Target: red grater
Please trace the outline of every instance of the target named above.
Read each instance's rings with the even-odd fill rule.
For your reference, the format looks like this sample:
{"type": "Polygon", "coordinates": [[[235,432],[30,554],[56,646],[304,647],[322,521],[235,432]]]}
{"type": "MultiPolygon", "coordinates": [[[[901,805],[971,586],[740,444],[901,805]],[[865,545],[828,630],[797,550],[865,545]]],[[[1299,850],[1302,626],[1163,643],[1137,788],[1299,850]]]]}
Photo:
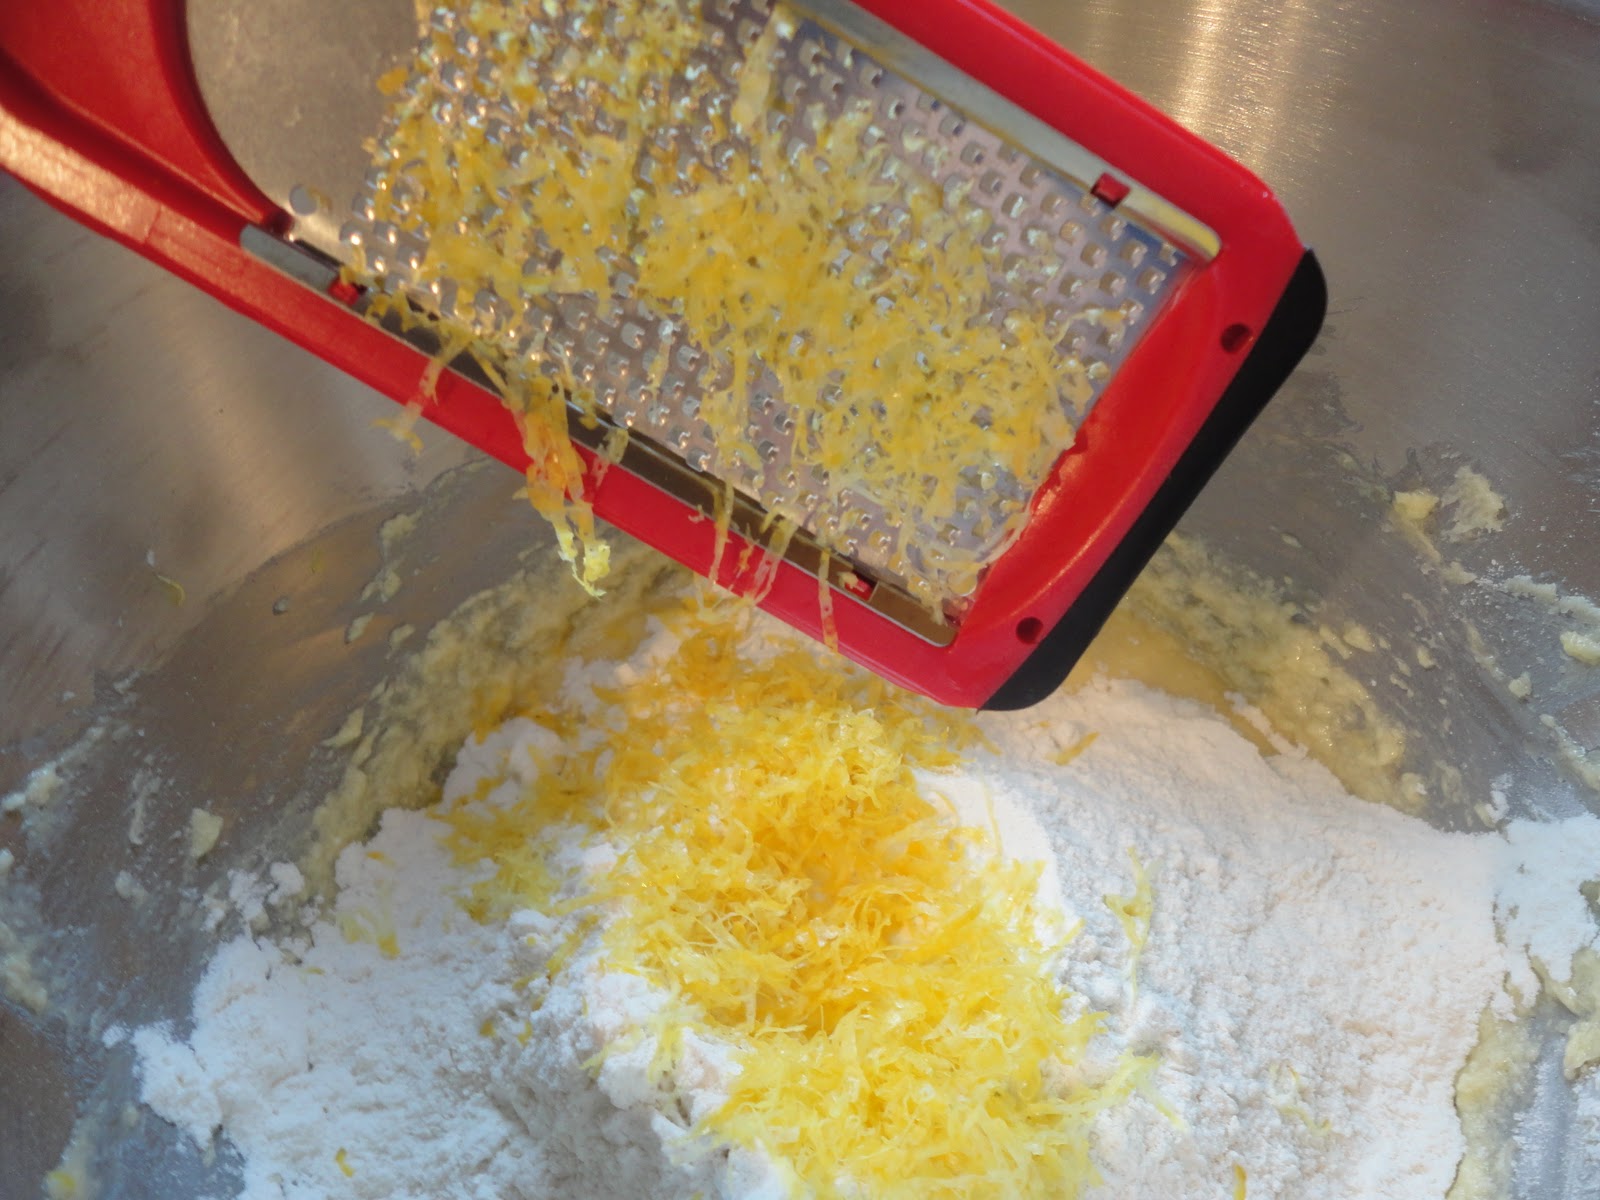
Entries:
{"type": "MultiPolygon", "coordinates": [[[[598,410],[570,427],[587,463],[614,425],[633,430],[616,468],[587,474],[594,513],[705,574],[719,549],[711,514],[733,486],[732,528],[718,580],[759,596],[762,607],[889,679],[953,706],[1020,708],[1052,692],[1180,514],[1317,335],[1326,302],[1321,272],[1269,191],[1249,173],[1010,16],[979,0],[815,0],[790,6],[772,59],[773,95],[788,113],[816,112],[819,127],[855,104],[901,164],[982,213],[983,236],[993,241],[995,322],[1032,304],[1074,366],[1076,435],[1038,478],[999,477],[981,462],[951,462],[966,482],[950,510],[888,519],[869,494],[842,501],[810,483],[782,404],[751,402],[750,438],[764,453],[747,461],[716,455],[673,363],[696,363],[691,346],[664,345],[651,388],[638,384],[655,311],[576,295],[534,304],[550,344],[597,382],[598,410]],[[800,525],[775,573],[737,566],[776,512],[800,525]],[[961,545],[980,569],[941,575],[939,546],[961,545]],[[988,519],[1009,504],[1010,526],[988,519]]],[[[400,401],[413,400],[436,346],[422,330],[410,344],[359,315],[365,299],[336,269],[392,231],[367,204],[379,177],[318,176],[326,160],[341,157],[364,169],[363,140],[382,137],[382,106],[371,81],[398,63],[413,87],[438,86],[442,67],[405,54],[417,21],[409,4],[378,0],[254,16],[268,31],[253,41],[236,34],[246,6],[213,0],[60,0],[0,11],[0,163],[76,218],[116,238],[400,401]],[[295,152],[300,134],[273,109],[240,116],[234,94],[256,89],[263,63],[295,84],[339,154],[295,152]],[[284,29],[297,29],[327,44],[297,53],[284,29]]],[[[520,469],[528,464],[516,423],[467,364],[441,379],[427,418],[520,469]]],[[[707,36],[694,73],[735,77],[774,16],[766,0],[709,0],[694,6],[707,36]]],[[[391,253],[371,272],[386,290],[427,301],[428,281],[391,253]]],[[[477,82],[480,117],[513,122],[488,71],[477,82]]],[[[431,13],[436,35],[465,38],[449,5],[431,13]]],[[[527,5],[527,21],[561,23],[562,5],[527,5]]]]}

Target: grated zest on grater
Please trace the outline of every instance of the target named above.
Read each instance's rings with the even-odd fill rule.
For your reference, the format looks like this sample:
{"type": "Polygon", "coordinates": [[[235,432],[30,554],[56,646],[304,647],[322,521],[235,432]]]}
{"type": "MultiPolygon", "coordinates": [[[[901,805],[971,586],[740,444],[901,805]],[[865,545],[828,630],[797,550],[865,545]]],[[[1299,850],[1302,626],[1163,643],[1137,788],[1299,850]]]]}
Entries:
{"type": "MultiPolygon", "coordinates": [[[[435,8],[411,70],[393,80],[396,105],[342,239],[371,282],[471,334],[527,420],[569,404],[720,479],[869,578],[900,587],[938,619],[958,618],[982,576],[1027,521],[1029,502],[1122,360],[1182,281],[1196,251],[1095,195],[1093,160],[1077,152],[1079,179],[1028,151],[871,55],[826,18],[750,0],[687,7],[671,0],[539,8],[480,0],[435,8]],[[921,307],[923,341],[982,369],[939,373],[924,347],[871,341],[872,328],[834,328],[862,346],[808,345],[814,329],[786,329],[758,355],[717,327],[728,298],[694,293],[704,264],[691,263],[652,289],[650,244],[664,234],[707,235],[695,205],[734,197],[729,183],[777,201],[762,217],[811,213],[826,235],[800,247],[835,251],[826,276],[893,306],[921,307]],[[939,379],[935,414],[907,412],[894,377],[909,365],[939,379]],[[909,269],[925,290],[943,280],[960,323],[940,329],[925,292],[892,294],[893,276],[909,269]],[[796,363],[807,355],[831,354],[826,372],[796,363]]],[[[760,255],[756,221],[733,254],[760,255]]],[[[570,467],[558,490],[575,491],[570,467]]]]}

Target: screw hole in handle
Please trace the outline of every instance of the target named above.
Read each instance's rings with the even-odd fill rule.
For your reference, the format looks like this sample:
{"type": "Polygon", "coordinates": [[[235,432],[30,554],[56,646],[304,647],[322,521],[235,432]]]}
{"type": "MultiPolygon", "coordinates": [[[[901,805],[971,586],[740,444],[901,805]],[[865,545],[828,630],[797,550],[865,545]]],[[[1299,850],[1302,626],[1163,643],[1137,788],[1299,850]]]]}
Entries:
{"type": "Polygon", "coordinates": [[[1220,341],[1221,348],[1226,352],[1231,354],[1243,349],[1252,337],[1252,332],[1249,327],[1241,323],[1235,323],[1226,327],[1221,334],[1220,341]]]}

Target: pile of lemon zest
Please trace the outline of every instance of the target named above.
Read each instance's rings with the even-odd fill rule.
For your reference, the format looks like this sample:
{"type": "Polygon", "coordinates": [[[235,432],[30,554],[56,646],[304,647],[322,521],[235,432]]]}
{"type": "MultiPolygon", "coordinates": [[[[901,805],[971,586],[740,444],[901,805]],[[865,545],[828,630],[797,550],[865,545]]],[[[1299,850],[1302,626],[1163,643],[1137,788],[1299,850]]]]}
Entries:
{"type": "MultiPolygon", "coordinates": [[[[443,815],[455,859],[494,867],[465,903],[484,920],[525,908],[581,917],[545,965],[551,980],[567,968],[579,946],[598,949],[603,969],[639,974],[667,998],[662,1011],[625,1041],[600,1049],[588,1069],[627,1047],[650,1046],[652,1076],[670,1091],[690,1031],[730,1045],[738,1063],[725,1102],[698,1122],[700,1133],[781,1156],[818,1195],[924,1196],[1077,1195],[1096,1181],[1089,1134],[1097,1115],[1150,1088],[1156,1059],[1127,1054],[1094,1086],[1046,1067],[1086,1056],[1104,1021],[1098,1013],[1078,1015],[1051,965],[1060,947],[1040,941],[1039,866],[996,855],[997,830],[964,829],[920,789],[913,771],[955,767],[979,740],[973,722],[792,646],[765,651],[758,662],[738,653],[751,610],[703,592],[664,619],[679,641],[663,668],[624,687],[594,690],[605,709],[588,720],[606,739],[565,745],[511,805],[460,804],[443,815]],[[555,868],[552,854],[579,832],[613,848],[616,864],[599,876],[555,868]]],[[[557,697],[545,718],[555,725],[576,718],[557,697]]]]}
{"type": "Polygon", "coordinates": [[[1244,1166],[1236,1163],[1233,1167],[1234,1181],[1233,1200],[1247,1200],[1247,1172],[1244,1166]]]}
{"type": "Polygon", "coordinates": [[[1071,745],[1053,755],[1052,760],[1056,765],[1063,766],[1068,765],[1091,746],[1099,736],[1098,731],[1089,731],[1071,745]]]}
{"type": "Polygon", "coordinates": [[[335,1155],[335,1163],[346,1178],[353,1178],[355,1171],[348,1161],[347,1149],[341,1147],[335,1155]]]}
{"type": "Polygon", "coordinates": [[[492,1017],[484,1020],[479,1029],[480,1036],[487,1038],[495,1036],[496,1030],[496,1024],[492,1017]]]}

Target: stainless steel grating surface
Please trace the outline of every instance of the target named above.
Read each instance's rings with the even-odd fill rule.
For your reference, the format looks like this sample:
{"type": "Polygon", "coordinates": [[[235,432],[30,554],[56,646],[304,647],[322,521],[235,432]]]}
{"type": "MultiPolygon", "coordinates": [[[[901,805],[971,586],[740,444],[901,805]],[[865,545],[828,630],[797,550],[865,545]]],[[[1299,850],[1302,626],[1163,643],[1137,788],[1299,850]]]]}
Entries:
{"type": "MultiPolygon", "coordinates": [[[[694,342],[682,323],[635,296],[636,278],[626,253],[608,255],[606,288],[549,292],[547,277],[560,261],[547,244],[524,264],[514,295],[486,288],[465,296],[459,281],[425,271],[430,240],[441,235],[423,216],[425,194],[411,164],[379,158],[340,235],[354,260],[389,290],[470,327],[518,371],[578,383],[606,416],[800,526],[869,577],[899,585],[923,605],[957,616],[989,563],[1006,549],[1061,444],[1025,476],[982,456],[948,464],[958,483],[951,505],[920,509],[902,531],[880,496],[836,483],[809,457],[795,405],[769,369],[749,387],[744,454],[718,444],[701,410],[709,392],[730,387],[731,365],[694,342]]],[[[815,152],[818,133],[858,114],[860,151],[879,154],[883,179],[935,187],[946,211],[977,231],[989,267],[984,319],[1001,330],[1015,313],[1043,322],[1061,365],[1053,400],[1074,424],[1082,420],[1181,279],[1190,257],[1156,230],[1091,194],[1092,178],[1073,178],[917,84],[902,47],[896,72],[821,20],[785,10],[794,32],[776,41],[767,128],[791,157],[815,152]]],[[[577,130],[625,134],[579,79],[545,78],[535,106],[515,99],[527,63],[560,64],[560,47],[596,35],[555,6],[525,7],[490,54],[475,10],[506,5],[440,6],[401,97],[426,100],[443,131],[482,136],[507,163],[519,164],[545,146],[570,144],[577,130]],[[453,39],[454,55],[438,55],[429,45],[437,33],[453,39]]],[[[670,85],[673,118],[639,146],[635,175],[640,188],[678,186],[695,163],[714,176],[750,147],[718,117],[734,106],[747,56],[775,13],[766,0],[706,0],[688,69],[670,85]]],[[[839,232],[850,253],[839,269],[860,271],[864,285],[891,255],[880,231],[899,217],[892,202],[868,232],[845,224],[839,232]]],[[[829,402],[851,404],[850,380],[839,375],[828,382],[829,402]]],[[[500,190],[499,205],[527,203],[510,189],[500,190]]],[[[929,56],[929,75],[950,69],[929,56]]]]}

